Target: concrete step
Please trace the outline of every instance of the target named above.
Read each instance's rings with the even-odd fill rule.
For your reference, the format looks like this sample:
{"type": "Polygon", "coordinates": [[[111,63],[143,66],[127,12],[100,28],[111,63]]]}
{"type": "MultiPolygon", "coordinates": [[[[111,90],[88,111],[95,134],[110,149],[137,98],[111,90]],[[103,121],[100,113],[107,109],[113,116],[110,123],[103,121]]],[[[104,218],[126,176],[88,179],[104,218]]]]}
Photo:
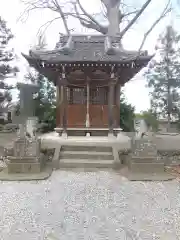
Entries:
{"type": "Polygon", "coordinates": [[[94,152],[112,152],[112,147],[95,146],[81,146],[75,145],[77,146],[70,145],[72,146],[68,145],[64,145],[61,147],[61,151],[86,151],[87,153],[87,151],[91,152],[89,151],[94,152]]]}
{"type": "Polygon", "coordinates": [[[113,168],[114,161],[112,160],[104,160],[98,161],[93,159],[89,160],[85,159],[61,159],[59,163],[60,168],[113,168]]]}
{"type": "Polygon", "coordinates": [[[131,163],[129,167],[129,168],[132,172],[136,172],[151,173],[157,172],[158,173],[164,172],[164,164],[162,163],[131,163]]]}
{"type": "Polygon", "coordinates": [[[85,159],[102,160],[113,160],[113,157],[112,152],[98,152],[82,151],[61,151],[60,154],[60,159],[85,159]]]}
{"type": "Polygon", "coordinates": [[[156,160],[158,159],[150,156],[151,157],[135,157],[133,156],[130,161],[130,162],[135,163],[163,163],[163,161],[161,160],[156,160]]]}

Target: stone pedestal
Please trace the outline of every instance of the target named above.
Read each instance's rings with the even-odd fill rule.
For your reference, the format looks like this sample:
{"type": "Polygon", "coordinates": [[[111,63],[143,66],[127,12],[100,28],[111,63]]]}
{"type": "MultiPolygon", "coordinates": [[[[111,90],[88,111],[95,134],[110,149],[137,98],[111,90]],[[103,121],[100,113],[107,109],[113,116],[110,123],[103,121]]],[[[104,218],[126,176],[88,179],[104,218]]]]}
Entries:
{"type": "Polygon", "coordinates": [[[8,164],[8,173],[40,173],[42,169],[42,163],[40,161],[36,161],[36,159],[32,158],[26,158],[24,157],[23,159],[19,159],[15,158],[16,159],[10,158],[9,157],[10,162],[8,164]]]}
{"type": "Polygon", "coordinates": [[[144,173],[160,173],[164,172],[164,163],[159,158],[157,154],[156,144],[150,139],[146,138],[148,139],[143,139],[135,140],[132,151],[133,151],[131,158],[129,162],[129,169],[133,172],[139,173],[137,172],[144,173]]]}
{"type": "Polygon", "coordinates": [[[170,180],[174,178],[175,177],[171,175],[166,172],[165,173],[165,168],[164,163],[158,156],[156,146],[152,138],[150,141],[147,137],[147,139],[141,139],[137,140],[137,138],[133,144],[133,153],[130,160],[128,165],[129,169],[128,174],[128,179],[131,181],[161,181],[170,180]]]}
{"type": "Polygon", "coordinates": [[[14,143],[13,151],[12,152],[12,156],[7,156],[8,162],[8,173],[40,173],[44,164],[43,161],[43,157],[40,153],[40,140],[34,140],[30,142],[25,138],[18,138],[14,143]]]}

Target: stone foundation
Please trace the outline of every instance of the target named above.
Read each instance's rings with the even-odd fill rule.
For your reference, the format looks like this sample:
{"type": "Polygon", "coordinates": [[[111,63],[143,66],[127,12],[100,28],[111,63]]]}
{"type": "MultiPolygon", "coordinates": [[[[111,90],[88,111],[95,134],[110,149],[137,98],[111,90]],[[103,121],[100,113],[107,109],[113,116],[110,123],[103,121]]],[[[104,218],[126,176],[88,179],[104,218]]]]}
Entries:
{"type": "Polygon", "coordinates": [[[19,163],[14,162],[10,162],[8,165],[8,173],[35,173],[40,173],[42,169],[42,165],[41,164],[37,162],[38,163],[29,163],[31,162],[27,163],[23,162],[19,163]]]}
{"type": "Polygon", "coordinates": [[[8,157],[8,163],[7,165],[8,173],[40,173],[45,164],[44,163],[44,159],[42,154],[40,159],[39,159],[35,157],[23,157],[23,158],[11,156],[8,157]]]}

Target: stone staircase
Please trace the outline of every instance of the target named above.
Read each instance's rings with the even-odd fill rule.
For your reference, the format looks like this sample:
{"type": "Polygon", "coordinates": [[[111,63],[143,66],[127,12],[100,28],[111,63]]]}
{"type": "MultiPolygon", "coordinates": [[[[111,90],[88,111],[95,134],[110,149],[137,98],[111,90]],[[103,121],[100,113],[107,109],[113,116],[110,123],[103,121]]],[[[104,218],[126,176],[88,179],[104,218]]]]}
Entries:
{"type": "Polygon", "coordinates": [[[112,147],[92,146],[71,146],[67,145],[65,146],[61,146],[61,148],[59,158],[59,167],[62,168],[113,168],[114,160],[113,154],[112,147]]]}

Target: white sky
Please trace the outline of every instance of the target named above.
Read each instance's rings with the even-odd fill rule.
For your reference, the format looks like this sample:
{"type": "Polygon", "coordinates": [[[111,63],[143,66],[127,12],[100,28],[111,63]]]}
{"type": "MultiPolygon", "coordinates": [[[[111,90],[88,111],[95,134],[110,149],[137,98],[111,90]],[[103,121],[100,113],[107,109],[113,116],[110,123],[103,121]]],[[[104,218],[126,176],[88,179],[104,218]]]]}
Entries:
{"type": "MultiPolygon", "coordinates": [[[[1,0],[0,9],[0,14],[7,22],[9,27],[12,31],[15,36],[15,38],[12,43],[12,45],[19,57],[19,65],[21,69],[21,72],[18,77],[18,80],[22,80],[24,74],[26,70],[27,65],[26,61],[22,58],[20,53],[23,52],[27,53],[31,46],[35,45],[37,38],[37,34],[39,27],[47,21],[52,18],[52,13],[47,11],[41,12],[40,11],[30,14],[29,18],[25,22],[19,21],[17,23],[17,20],[24,8],[24,6],[20,0],[1,0]]],[[[165,0],[154,0],[149,9],[143,17],[139,20],[140,24],[135,26],[132,31],[127,34],[123,42],[125,48],[133,50],[137,50],[140,44],[143,37],[143,34],[153,22],[156,17],[161,12],[164,5],[165,0]]],[[[133,104],[136,108],[136,112],[140,112],[141,110],[145,110],[150,107],[149,94],[149,90],[145,86],[147,80],[140,75],[125,85],[125,92],[128,102],[133,104]]],[[[156,43],[157,39],[159,35],[172,20],[172,18],[170,17],[162,21],[154,30],[148,39],[144,47],[146,49],[151,53],[154,51],[154,47],[156,43]]],[[[63,26],[60,22],[56,22],[55,24],[51,26],[46,33],[46,40],[50,47],[53,48],[58,40],[59,32],[64,32],[63,26]]],[[[81,0],[84,6],[89,12],[93,12],[96,7],[98,8],[98,2],[101,0],[90,0],[91,4],[87,4],[88,0],[81,0]]],[[[79,25],[78,21],[72,21],[72,28],[76,28],[76,32],[79,33],[88,32],[79,25]]]]}

